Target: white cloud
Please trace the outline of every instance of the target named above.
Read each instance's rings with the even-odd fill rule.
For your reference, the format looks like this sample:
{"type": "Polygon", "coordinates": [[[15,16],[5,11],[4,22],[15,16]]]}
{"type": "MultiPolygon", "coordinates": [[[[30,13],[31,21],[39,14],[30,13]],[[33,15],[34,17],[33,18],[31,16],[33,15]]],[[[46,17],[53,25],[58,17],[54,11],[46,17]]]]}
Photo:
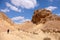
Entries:
{"type": "Polygon", "coordinates": [[[21,16],[20,16],[16,17],[13,17],[12,20],[21,20],[25,18],[21,16]]]}
{"type": "Polygon", "coordinates": [[[10,19],[12,20],[16,23],[22,23],[26,21],[30,21],[30,19],[26,19],[25,17],[21,16],[16,16],[18,17],[14,17],[10,19]]]}
{"type": "Polygon", "coordinates": [[[59,14],[55,14],[59,16],[60,16],[60,12],[59,14]]]}
{"type": "Polygon", "coordinates": [[[33,8],[35,7],[37,3],[36,0],[11,0],[11,3],[16,6],[28,9],[33,8]]]}
{"type": "Polygon", "coordinates": [[[5,9],[1,9],[2,12],[9,12],[10,10],[6,8],[5,9]]]}
{"type": "Polygon", "coordinates": [[[58,8],[54,6],[50,6],[45,8],[45,9],[52,11],[58,8]]]}
{"type": "Polygon", "coordinates": [[[16,7],[7,2],[6,1],[6,6],[10,8],[10,9],[14,11],[21,12],[21,9],[19,9],[16,7]]]}

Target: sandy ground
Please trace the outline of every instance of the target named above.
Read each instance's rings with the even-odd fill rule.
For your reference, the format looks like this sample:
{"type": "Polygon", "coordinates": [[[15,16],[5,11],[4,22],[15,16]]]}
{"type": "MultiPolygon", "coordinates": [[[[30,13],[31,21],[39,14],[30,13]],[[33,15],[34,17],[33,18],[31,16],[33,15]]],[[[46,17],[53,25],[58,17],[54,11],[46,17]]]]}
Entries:
{"type": "Polygon", "coordinates": [[[52,40],[57,40],[57,35],[56,37],[52,34],[48,33],[44,33],[41,31],[40,30],[39,34],[34,34],[21,31],[12,31],[9,33],[5,32],[1,32],[0,35],[0,40],[44,40],[44,38],[50,38],[52,40]]]}

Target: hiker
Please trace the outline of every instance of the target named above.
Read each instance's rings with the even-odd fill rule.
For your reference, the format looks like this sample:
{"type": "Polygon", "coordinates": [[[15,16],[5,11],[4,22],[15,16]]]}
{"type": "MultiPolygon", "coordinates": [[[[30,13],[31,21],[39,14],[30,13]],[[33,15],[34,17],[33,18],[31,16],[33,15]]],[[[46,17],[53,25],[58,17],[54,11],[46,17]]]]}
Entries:
{"type": "Polygon", "coordinates": [[[9,33],[9,29],[8,28],[7,33],[9,33]]]}

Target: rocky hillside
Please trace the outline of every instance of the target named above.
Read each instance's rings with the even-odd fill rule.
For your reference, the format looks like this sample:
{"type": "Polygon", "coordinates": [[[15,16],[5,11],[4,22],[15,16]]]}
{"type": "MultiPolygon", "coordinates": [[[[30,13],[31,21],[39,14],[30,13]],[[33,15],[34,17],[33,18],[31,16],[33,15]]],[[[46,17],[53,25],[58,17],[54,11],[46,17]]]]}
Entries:
{"type": "Polygon", "coordinates": [[[0,31],[7,31],[8,29],[11,30],[15,30],[14,25],[14,23],[2,12],[0,12],[0,31]]]}
{"type": "Polygon", "coordinates": [[[18,30],[22,30],[27,32],[31,32],[33,27],[37,26],[35,25],[37,24],[33,24],[31,21],[27,21],[21,24],[17,24],[16,27],[18,30]],[[18,27],[17,28],[17,26],[18,26],[18,27]]]}
{"type": "MultiPolygon", "coordinates": [[[[51,11],[44,9],[39,10],[41,9],[34,11],[34,13],[32,17],[32,20],[31,20],[33,23],[38,25],[42,23],[43,24],[45,25],[43,27],[39,27],[42,31],[47,32],[56,32],[60,33],[60,16],[53,14],[51,11]]],[[[37,27],[36,30],[38,30],[37,27]]]]}

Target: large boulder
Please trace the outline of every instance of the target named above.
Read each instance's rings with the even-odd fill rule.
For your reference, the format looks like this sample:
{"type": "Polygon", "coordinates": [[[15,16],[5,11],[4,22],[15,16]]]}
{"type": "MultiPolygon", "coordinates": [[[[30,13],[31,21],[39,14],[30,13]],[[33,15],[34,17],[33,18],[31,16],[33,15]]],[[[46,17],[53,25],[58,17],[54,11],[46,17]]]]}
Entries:
{"type": "Polygon", "coordinates": [[[54,21],[55,20],[59,20],[60,22],[60,17],[54,14],[52,14],[52,12],[48,10],[44,9],[39,10],[41,9],[37,10],[35,10],[33,16],[32,15],[32,20],[31,21],[36,24],[42,23],[46,23],[45,22],[53,20],[54,21]]]}

